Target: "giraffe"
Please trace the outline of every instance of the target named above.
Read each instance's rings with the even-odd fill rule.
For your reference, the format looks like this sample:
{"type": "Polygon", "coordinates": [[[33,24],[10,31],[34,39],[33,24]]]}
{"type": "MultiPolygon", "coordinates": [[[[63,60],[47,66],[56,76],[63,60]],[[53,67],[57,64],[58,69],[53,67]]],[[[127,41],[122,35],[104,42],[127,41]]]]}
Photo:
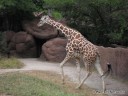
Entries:
{"type": "Polygon", "coordinates": [[[65,58],[60,64],[62,80],[63,84],[64,82],[64,71],[63,69],[64,65],[69,59],[74,58],[76,60],[76,64],[78,73],[78,77],[79,83],[77,87],[77,88],[81,88],[81,87],[87,78],[91,75],[92,71],[91,70],[94,65],[101,77],[102,82],[103,92],[105,92],[105,89],[106,85],[105,87],[104,76],[105,78],[103,70],[101,67],[100,62],[100,57],[97,47],[85,38],[84,37],[81,33],[76,30],[75,30],[64,25],[52,19],[47,15],[44,16],[42,16],[39,23],[37,25],[38,27],[43,26],[44,23],[46,23],[61,31],[67,38],[68,40],[66,47],[66,51],[67,53],[65,58]],[[81,82],[80,79],[80,58],[82,58],[85,66],[85,68],[87,72],[87,73],[83,80],[81,82]]]}

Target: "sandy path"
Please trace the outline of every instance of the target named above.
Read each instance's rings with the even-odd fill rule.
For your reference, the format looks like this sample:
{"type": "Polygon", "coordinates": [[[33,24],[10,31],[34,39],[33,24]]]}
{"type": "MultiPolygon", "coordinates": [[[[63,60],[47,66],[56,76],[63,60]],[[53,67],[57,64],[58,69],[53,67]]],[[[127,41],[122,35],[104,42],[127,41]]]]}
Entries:
{"type": "MultiPolygon", "coordinates": [[[[35,58],[29,58],[25,59],[18,59],[26,65],[21,69],[0,69],[0,74],[7,72],[22,71],[36,70],[49,71],[53,71],[57,73],[57,74],[61,74],[60,73],[59,63],[55,63],[40,61],[39,59],[35,58]]],[[[105,79],[106,83],[107,90],[106,93],[110,96],[128,96],[128,85],[124,84],[123,83],[116,80],[109,78],[107,78],[105,79]]],[[[101,81],[100,76],[96,73],[93,72],[91,76],[86,80],[85,84],[91,88],[92,88],[96,91],[93,92],[96,92],[100,94],[100,93],[102,89],[101,81]]],[[[65,65],[64,69],[65,75],[67,75],[71,81],[76,82],[74,83],[78,83],[78,77],[76,69],[76,67],[70,64],[71,65],[67,64],[69,65],[65,65]]],[[[82,69],[81,72],[81,78],[83,78],[84,77],[86,73],[84,69],[82,69]]]]}

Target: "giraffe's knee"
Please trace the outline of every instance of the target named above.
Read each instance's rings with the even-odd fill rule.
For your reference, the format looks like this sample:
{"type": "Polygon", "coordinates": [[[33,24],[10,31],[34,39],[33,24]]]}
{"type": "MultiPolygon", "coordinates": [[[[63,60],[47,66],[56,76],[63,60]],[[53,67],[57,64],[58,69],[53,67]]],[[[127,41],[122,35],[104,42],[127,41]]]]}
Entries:
{"type": "Polygon", "coordinates": [[[60,68],[63,68],[63,64],[60,64],[60,68]]]}

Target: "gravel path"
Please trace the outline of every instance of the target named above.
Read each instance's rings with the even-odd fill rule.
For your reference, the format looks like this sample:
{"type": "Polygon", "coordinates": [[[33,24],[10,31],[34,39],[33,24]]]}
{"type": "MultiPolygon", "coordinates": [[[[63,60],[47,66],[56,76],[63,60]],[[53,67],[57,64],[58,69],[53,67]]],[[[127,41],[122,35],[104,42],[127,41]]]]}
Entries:
{"type": "MultiPolygon", "coordinates": [[[[40,61],[39,59],[35,58],[29,58],[25,59],[18,59],[26,65],[21,69],[0,69],[0,74],[2,74],[6,72],[22,71],[37,70],[56,72],[57,74],[61,74],[60,73],[59,63],[54,63],[50,62],[40,61]]],[[[106,83],[107,90],[106,93],[110,96],[128,96],[128,85],[118,81],[110,78],[109,77],[105,79],[106,83]]],[[[93,72],[91,76],[86,80],[85,84],[91,88],[92,88],[96,91],[93,91],[98,93],[96,94],[100,94],[100,93],[102,89],[101,81],[100,77],[97,73],[93,72]]],[[[66,64],[64,68],[65,75],[67,75],[71,81],[76,82],[74,83],[78,83],[78,77],[76,69],[76,66],[74,66],[71,64],[66,64]]],[[[81,78],[85,76],[86,73],[84,69],[82,69],[81,72],[81,78]]]]}

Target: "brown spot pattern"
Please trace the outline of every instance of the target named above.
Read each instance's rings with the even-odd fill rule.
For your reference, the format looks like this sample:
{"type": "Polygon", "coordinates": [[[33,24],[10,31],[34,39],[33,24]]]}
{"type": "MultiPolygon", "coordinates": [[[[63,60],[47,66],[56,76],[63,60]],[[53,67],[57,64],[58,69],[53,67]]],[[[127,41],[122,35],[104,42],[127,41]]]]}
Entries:
{"type": "Polygon", "coordinates": [[[87,64],[86,67],[87,65],[87,70],[90,70],[90,68],[95,61],[97,56],[97,51],[98,51],[95,45],[94,45],[85,38],[84,37],[82,34],[77,31],[72,29],[65,26],[60,23],[57,22],[53,20],[49,20],[49,24],[50,24],[56,27],[57,29],[62,31],[62,34],[63,32],[68,39],[68,42],[66,48],[67,54],[71,55],[70,56],[74,54],[76,56],[71,56],[73,57],[78,56],[77,57],[77,58],[81,58],[79,57],[81,53],[82,55],[84,60],[87,64]]]}

